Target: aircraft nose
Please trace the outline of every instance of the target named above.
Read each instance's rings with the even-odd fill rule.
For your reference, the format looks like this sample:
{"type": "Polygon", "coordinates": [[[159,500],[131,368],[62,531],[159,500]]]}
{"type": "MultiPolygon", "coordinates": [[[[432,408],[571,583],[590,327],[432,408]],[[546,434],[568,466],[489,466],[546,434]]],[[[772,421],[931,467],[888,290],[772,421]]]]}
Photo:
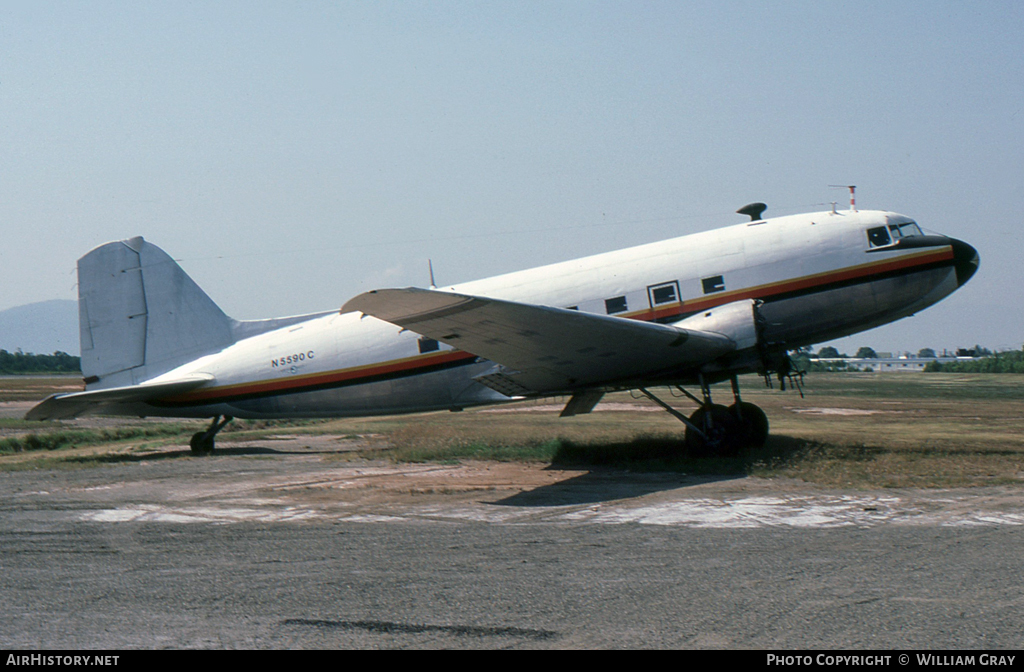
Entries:
{"type": "Polygon", "coordinates": [[[953,249],[954,259],[954,264],[958,286],[962,286],[975,274],[978,269],[980,261],[979,256],[976,249],[967,243],[960,240],[951,238],[950,241],[953,249]]]}

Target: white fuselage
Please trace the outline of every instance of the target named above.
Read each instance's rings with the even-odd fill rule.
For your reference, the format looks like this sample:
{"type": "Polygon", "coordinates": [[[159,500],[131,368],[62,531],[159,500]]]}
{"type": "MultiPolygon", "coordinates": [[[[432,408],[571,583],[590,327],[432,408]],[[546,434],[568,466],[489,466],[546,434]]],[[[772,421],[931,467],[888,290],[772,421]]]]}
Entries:
{"type": "MultiPolygon", "coordinates": [[[[904,317],[943,298],[958,287],[952,244],[904,247],[871,246],[868,230],[912,222],[892,212],[817,212],[742,224],[447,287],[444,291],[672,324],[701,311],[735,301],[755,298],[766,321],[765,345],[780,351],[839,337],[904,317]]],[[[493,364],[362,313],[332,313],[248,338],[165,373],[154,381],[198,374],[214,376],[211,384],[136,411],[150,415],[205,417],[220,414],[245,418],[278,417],[355,416],[453,408],[510,400],[472,379],[493,364]]]]}

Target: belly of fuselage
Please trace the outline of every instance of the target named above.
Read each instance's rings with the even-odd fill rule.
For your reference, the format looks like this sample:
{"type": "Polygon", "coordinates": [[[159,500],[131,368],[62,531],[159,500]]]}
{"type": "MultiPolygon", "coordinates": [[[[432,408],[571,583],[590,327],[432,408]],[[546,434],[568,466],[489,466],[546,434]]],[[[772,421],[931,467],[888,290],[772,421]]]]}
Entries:
{"type": "Polygon", "coordinates": [[[790,349],[843,337],[908,316],[942,299],[957,288],[956,278],[951,266],[925,269],[893,276],[870,277],[854,283],[843,283],[767,298],[759,310],[766,321],[764,337],[769,344],[779,343],[790,349]]]}

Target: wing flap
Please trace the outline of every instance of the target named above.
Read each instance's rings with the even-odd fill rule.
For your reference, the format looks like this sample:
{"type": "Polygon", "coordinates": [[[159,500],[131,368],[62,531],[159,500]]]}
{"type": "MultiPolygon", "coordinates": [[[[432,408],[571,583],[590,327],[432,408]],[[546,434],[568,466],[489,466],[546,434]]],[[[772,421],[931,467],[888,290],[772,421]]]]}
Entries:
{"type": "Polygon", "coordinates": [[[103,404],[141,402],[181,393],[194,389],[213,380],[214,376],[206,374],[197,374],[188,377],[169,381],[71,393],[51,395],[28,411],[24,419],[31,420],[43,420],[72,418],[103,404]]]}
{"type": "Polygon", "coordinates": [[[653,375],[699,366],[735,349],[735,342],[719,334],[597,314],[433,290],[408,288],[378,290],[362,294],[345,303],[342,312],[358,311],[432,338],[501,365],[497,370],[484,375],[493,377],[484,384],[495,383],[514,388],[509,382],[534,392],[549,392],[605,385],[624,385],[653,375]]]}

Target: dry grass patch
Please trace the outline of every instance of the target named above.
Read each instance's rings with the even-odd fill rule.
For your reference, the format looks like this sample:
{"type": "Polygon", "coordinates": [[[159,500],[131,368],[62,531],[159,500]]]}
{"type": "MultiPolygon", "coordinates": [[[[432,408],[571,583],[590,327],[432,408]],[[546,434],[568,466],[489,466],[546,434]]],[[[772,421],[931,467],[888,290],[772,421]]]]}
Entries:
{"type": "MultiPolygon", "coordinates": [[[[333,457],[387,459],[397,462],[456,462],[462,460],[524,461],[577,466],[606,466],[634,470],[666,470],[702,474],[785,476],[831,486],[852,487],[949,487],[1019,483],[1024,475],[1024,376],[973,374],[815,374],[807,378],[807,396],[764,389],[759,378],[749,377],[743,380],[744,399],[764,408],[773,431],[766,448],[731,458],[691,458],[685,455],[682,425],[671,416],[626,393],[609,394],[593,414],[560,419],[557,413],[565,399],[518,403],[490,409],[380,417],[306,421],[234,422],[219,436],[222,442],[287,434],[321,434],[360,439],[364,445],[333,457]]],[[[205,424],[198,421],[179,425],[158,442],[187,444],[188,436],[205,424]]],[[[148,439],[142,431],[134,437],[123,435],[113,449],[123,453],[110,461],[125,461],[124,452],[148,439]]],[[[691,401],[672,397],[662,388],[662,396],[688,415],[695,407],[691,401]]],[[[36,433],[75,431],[79,425],[57,423],[36,433]]],[[[143,423],[137,420],[105,420],[125,430],[143,423]]],[[[728,384],[715,388],[715,400],[729,400],[728,384]]],[[[172,427],[180,421],[150,421],[143,424],[172,427]]],[[[47,460],[60,459],[57,451],[47,451],[47,460]]],[[[15,433],[23,437],[26,428],[19,426],[15,433]]],[[[150,459],[134,453],[130,459],[150,459]]]]}
{"type": "Polygon", "coordinates": [[[6,376],[0,377],[0,402],[27,401],[40,401],[53,393],[68,393],[84,390],[84,384],[80,375],[62,376],[6,376]]]}

